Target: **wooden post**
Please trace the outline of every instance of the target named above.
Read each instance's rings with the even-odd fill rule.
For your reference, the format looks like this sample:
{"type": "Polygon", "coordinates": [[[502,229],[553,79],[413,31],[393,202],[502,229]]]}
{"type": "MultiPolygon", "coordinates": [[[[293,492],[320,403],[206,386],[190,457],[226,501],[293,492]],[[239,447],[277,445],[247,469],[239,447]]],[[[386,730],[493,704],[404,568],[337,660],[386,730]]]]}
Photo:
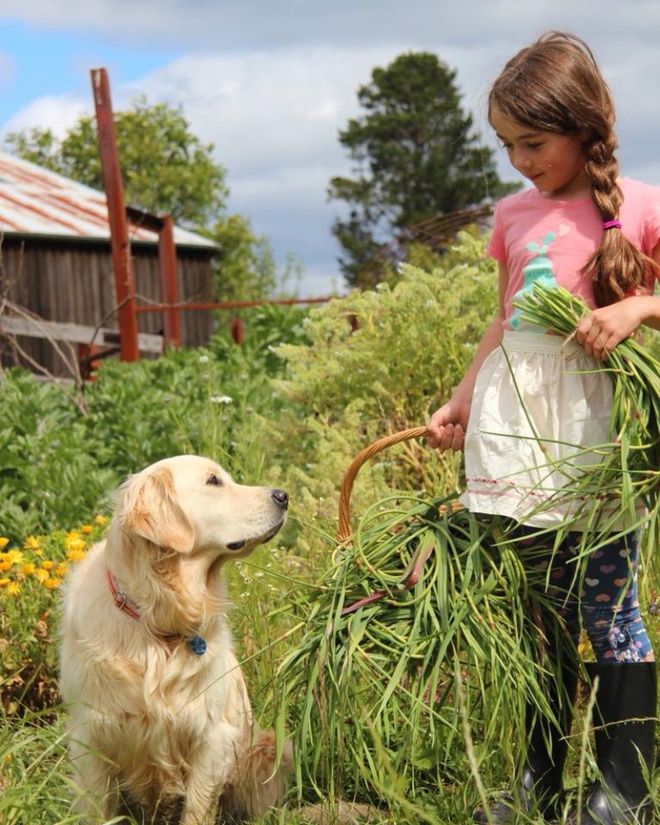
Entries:
{"type": "Polygon", "coordinates": [[[135,309],[135,287],[132,267],[128,229],[117,149],[108,78],[106,70],[102,68],[91,70],[103,180],[107,200],[111,239],[111,244],[120,335],[120,357],[122,361],[134,361],[139,359],[137,319],[135,309]]]}
{"type": "Polygon", "coordinates": [[[230,321],[230,332],[233,339],[236,344],[242,344],[244,340],[244,327],[243,322],[241,318],[232,318],[230,321]]]}
{"type": "Polygon", "coordinates": [[[178,300],[176,261],[176,252],[174,243],[173,220],[169,214],[161,217],[162,224],[159,234],[159,259],[161,279],[161,288],[162,302],[171,306],[164,312],[164,345],[179,348],[181,344],[181,330],[179,310],[174,306],[178,300]]]}

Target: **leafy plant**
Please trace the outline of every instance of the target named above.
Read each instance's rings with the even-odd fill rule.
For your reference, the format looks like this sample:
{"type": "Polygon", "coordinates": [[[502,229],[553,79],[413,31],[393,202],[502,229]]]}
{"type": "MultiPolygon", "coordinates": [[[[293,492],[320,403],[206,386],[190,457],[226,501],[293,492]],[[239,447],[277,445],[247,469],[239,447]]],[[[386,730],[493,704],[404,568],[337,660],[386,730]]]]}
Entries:
{"type": "Polygon", "coordinates": [[[85,386],[84,404],[78,406],[54,385],[37,381],[30,373],[17,369],[7,370],[0,378],[0,532],[17,543],[30,534],[45,534],[66,525],[91,520],[98,512],[108,510],[107,496],[125,476],[169,455],[188,451],[216,456],[240,477],[255,479],[264,471],[265,452],[257,447],[265,420],[276,419],[283,401],[272,385],[272,378],[282,372],[283,363],[272,351],[280,343],[306,340],[298,308],[261,309],[251,317],[245,344],[240,346],[218,332],[208,349],[169,351],[157,360],[132,363],[103,362],[96,381],[85,386]]]}
{"type": "MultiPolygon", "coordinates": [[[[284,344],[276,350],[286,363],[286,373],[274,382],[285,398],[271,442],[272,451],[298,497],[300,511],[309,522],[331,524],[337,513],[337,495],[343,473],[354,456],[366,445],[388,433],[424,424],[433,410],[448,398],[471,360],[477,340],[497,310],[497,277],[493,262],[485,258],[483,236],[462,232],[455,247],[442,257],[430,273],[412,265],[402,266],[400,282],[392,286],[383,284],[373,291],[351,293],[348,297],[310,311],[305,328],[310,344],[284,344]]],[[[458,468],[455,456],[432,452],[417,443],[406,445],[368,468],[361,476],[355,492],[355,507],[360,510],[395,487],[436,494],[457,489],[458,468]]]]}
{"type": "Polygon", "coordinates": [[[89,434],[77,407],[53,385],[37,382],[32,375],[19,369],[6,372],[1,382],[0,409],[0,533],[17,542],[29,535],[48,531],[62,524],[77,522],[82,517],[91,517],[106,491],[114,486],[117,476],[112,470],[99,464],[95,455],[96,433],[89,434]]]}

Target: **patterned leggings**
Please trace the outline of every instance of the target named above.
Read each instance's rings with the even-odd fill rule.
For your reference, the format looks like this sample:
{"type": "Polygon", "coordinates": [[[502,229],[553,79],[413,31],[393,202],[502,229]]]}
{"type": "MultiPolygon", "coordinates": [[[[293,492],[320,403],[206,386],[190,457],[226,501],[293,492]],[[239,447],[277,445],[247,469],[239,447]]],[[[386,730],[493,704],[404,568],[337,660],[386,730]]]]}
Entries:
{"type": "Polygon", "coordinates": [[[654,659],[652,646],[639,609],[637,578],[639,552],[637,535],[630,534],[596,550],[589,556],[583,571],[574,562],[580,534],[570,533],[559,549],[536,558],[532,566],[545,573],[548,584],[545,595],[551,599],[575,645],[579,642],[582,628],[586,632],[598,662],[636,662],[654,659]]]}

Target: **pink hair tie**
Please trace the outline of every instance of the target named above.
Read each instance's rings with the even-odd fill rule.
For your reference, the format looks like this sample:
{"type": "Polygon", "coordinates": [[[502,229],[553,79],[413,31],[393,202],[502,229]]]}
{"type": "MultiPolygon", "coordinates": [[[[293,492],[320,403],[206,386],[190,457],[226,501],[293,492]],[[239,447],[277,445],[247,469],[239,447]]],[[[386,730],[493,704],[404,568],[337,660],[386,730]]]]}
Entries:
{"type": "Polygon", "coordinates": [[[603,222],[602,226],[603,230],[613,229],[611,228],[621,229],[622,225],[620,221],[616,220],[609,221],[603,222]]]}

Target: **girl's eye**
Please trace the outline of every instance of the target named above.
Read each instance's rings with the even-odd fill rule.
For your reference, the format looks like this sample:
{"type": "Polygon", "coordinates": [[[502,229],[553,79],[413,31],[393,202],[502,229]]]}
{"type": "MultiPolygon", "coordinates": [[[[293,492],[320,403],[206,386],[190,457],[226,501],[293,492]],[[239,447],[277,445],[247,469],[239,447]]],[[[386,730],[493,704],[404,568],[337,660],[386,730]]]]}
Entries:
{"type": "Polygon", "coordinates": [[[537,142],[533,143],[528,143],[527,145],[529,149],[535,149],[539,148],[542,144],[540,142],[537,142]]]}

